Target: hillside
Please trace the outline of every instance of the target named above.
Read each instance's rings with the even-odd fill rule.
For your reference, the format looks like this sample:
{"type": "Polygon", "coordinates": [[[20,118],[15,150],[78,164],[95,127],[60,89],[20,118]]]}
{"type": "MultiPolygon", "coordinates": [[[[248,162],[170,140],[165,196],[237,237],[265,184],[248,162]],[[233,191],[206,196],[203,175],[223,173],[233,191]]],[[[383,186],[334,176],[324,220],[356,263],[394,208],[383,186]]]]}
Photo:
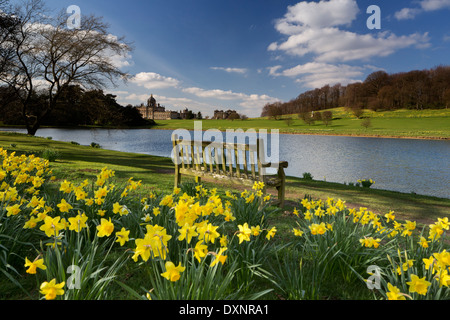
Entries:
{"type": "MultiPolygon", "coordinates": [[[[252,129],[279,129],[279,133],[304,134],[339,135],[389,137],[435,139],[450,139],[450,110],[446,109],[377,111],[365,110],[358,119],[351,110],[342,107],[328,110],[332,112],[332,119],[328,125],[320,121],[308,124],[297,115],[284,115],[275,120],[268,117],[253,118],[245,120],[202,120],[201,125],[203,130],[214,129],[224,130],[229,129],[241,129],[245,130],[252,129]],[[369,122],[367,127],[362,126],[364,121],[369,122]]],[[[173,130],[181,128],[194,130],[194,120],[159,120],[153,129],[168,129],[173,130]]]]}
{"type": "Polygon", "coordinates": [[[396,110],[403,109],[416,110],[449,108],[450,102],[450,66],[439,66],[428,70],[416,70],[391,74],[384,71],[377,71],[372,73],[362,82],[351,83],[345,86],[340,84],[328,85],[304,92],[294,99],[284,103],[278,102],[265,105],[260,116],[276,117],[287,114],[299,114],[343,106],[356,110],[396,110]]]}

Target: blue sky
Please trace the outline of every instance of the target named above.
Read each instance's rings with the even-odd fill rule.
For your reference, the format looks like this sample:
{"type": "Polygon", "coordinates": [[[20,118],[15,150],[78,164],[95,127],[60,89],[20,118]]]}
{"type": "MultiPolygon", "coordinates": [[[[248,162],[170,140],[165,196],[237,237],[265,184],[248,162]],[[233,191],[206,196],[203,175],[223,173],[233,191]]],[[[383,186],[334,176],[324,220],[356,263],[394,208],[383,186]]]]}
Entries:
{"type": "Polygon", "coordinates": [[[92,14],[103,17],[110,25],[111,34],[124,37],[135,47],[130,56],[119,61],[123,70],[131,74],[130,82],[104,91],[116,94],[119,103],[136,105],[144,102],[151,94],[169,110],[180,110],[186,107],[210,117],[215,109],[234,109],[250,117],[259,116],[264,105],[269,102],[290,100],[305,91],[328,84],[363,81],[371,73],[378,70],[394,73],[450,64],[450,0],[385,1],[365,0],[296,1],[284,0],[129,0],[125,1],[101,0],[46,0],[48,7],[57,10],[76,4],[81,10],[81,16],[92,14]],[[377,5],[381,10],[381,29],[368,29],[366,22],[370,15],[366,12],[369,5],[377,5]]]}

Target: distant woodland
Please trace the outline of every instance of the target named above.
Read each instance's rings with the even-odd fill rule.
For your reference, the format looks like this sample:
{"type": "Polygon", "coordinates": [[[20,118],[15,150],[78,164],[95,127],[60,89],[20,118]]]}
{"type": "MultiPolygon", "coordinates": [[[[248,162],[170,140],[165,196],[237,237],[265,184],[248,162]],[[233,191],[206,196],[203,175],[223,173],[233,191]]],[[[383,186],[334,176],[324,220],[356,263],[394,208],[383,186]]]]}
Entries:
{"type": "Polygon", "coordinates": [[[450,66],[439,66],[429,70],[416,70],[408,72],[389,74],[384,71],[378,71],[371,74],[362,82],[352,83],[345,86],[338,84],[331,86],[329,85],[302,93],[297,97],[287,102],[278,102],[265,105],[260,116],[276,118],[288,114],[304,114],[309,112],[342,107],[346,107],[357,113],[364,109],[379,110],[414,109],[420,110],[425,109],[435,109],[448,108],[450,104],[450,66]]]}
{"type": "MultiPolygon", "coordinates": [[[[152,125],[152,121],[143,119],[137,109],[130,105],[124,107],[116,102],[116,96],[110,94],[106,94],[101,90],[85,90],[77,85],[72,85],[63,90],[54,109],[46,117],[42,119],[42,125],[61,126],[82,126],[86,125],[123,127],[152,125]]],[[[6,87],[0,87],[0,120],[6,125],[24,125],[24,119],[22,114],[23,110],[20,100],[16,98],[15,93],[6,87]]],[[[46,95],[34,92],[30,100],[30,104],[28,112],[35,113],[45,104],[46,95]]]]}

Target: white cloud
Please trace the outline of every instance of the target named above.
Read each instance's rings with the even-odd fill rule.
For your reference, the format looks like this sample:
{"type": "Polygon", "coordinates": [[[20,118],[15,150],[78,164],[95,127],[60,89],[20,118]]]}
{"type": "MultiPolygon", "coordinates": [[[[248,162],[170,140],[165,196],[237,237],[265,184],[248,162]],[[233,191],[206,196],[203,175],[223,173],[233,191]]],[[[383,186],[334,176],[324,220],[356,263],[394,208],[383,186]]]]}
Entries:
{"type": "Polygon", "coordinates": [[[428,12],[435,11],[443,9],[450,9],[450,0],[423,0],[418,3],[420,7],[412,8],[404,8],[399,11],[395,13],[395,17],[399,20],[413,19],[419,14],[423,12],[428,12]]]}
{"type": "MultiPolygon", "coordinates": [[[[375,32],[371,31],[364,34],[346,30],[356,19],[360,12],[356,0],[322,0],[318,2],[312,2],[303,1],[287,8],[286,14],[275,22],[275,28],[284,38],[279,41],[270,43],[267,49],[269,51],[280,51],[292,57],[310,58],[310,63],[305,62],[293,67],[286,67],[279,64],[269,68],[269,75],[291,77],[298,83],[311,88],[316,88],[328,84],[332,85],[338,83],[345,85],[349,83],[361,81],[365,71],[370,70],[366,63],[372,58],[388,56],[400,50],[413,47],[424,48],[430,46],[428,33],[416,33],[408,35],[397,35],[388,31],[375,32]],[[351,66],[348,62],[358,62],[365,61],[367,66],[351,66]]],[[[412,13],[405,11],[401,13],[405,16],[412,13]]]]}
{"type": "MultiPolygon", "coordinates": [[[[230,90],[227,91],[219,89],[214,89],[208,90],[196,87],[184,88],[183,92],[192,94],[198,97],[203,98],[214,99],[232,102],[243,108],[242,112],[250,117],[259,116],[261,111],[265,104],[274,102],[279,101],[279,99],[265,95],[251,94],[247,94],[234,92],[230,90]]],[[[233,109],[234,108],[230,103],[230,107],[224,107],[233,109]]]]}
{"type": "Polygon", "coordinates": [[[269,74],[273,76],[279,76],[278,70],[282,68],[282,66],[280,65],[275,65],[277,66],[269,67],[268,66],[269,72],[269,74]]]}
{"type": "Polygon", "coordinates": [[[262,108],[268,103],[273,103],[281,100],[278,99],[267,95],[262,95],[252,94],[251,95],[247,95],[239,104],[239,106],[243,107],[243,113],[248,116],[252,117],[259,116],[261,113],[262,108]]]}
{"type": "Polygon", "coordinates": [[[219,89],[215,89],[207,90],[201,88],[195,87],[189,87],[191,88],[186,88],[182,89],[183,92],[188,93],[204,98],[212,98],[222,100],[230,100],[241,99],[246,95],[239,93],[235,93],[229,90],[227,91],[219,89]]]}
{"type": "Polygon", "coordinates": [[[422,8],[426,11],[433,11],[442,9],[446,8],[450,8],[450,0],[422,0],[420,4],[422,8]]]}
{"type": "Polygon", "coordinates": [[[240,68],[222,67],[212,67],[209,69],[215,70],[226,71],[224,72],[230,73],[234,73],[243,74],[247,73],[248,70],[245,68],[240,68]]]}
{"type": "Polygon", "coordinates": [[[340,29],[341,26],[349,25],[354,21],[359,10],[355,0],[329,0],[331,1],[309,2],[302,2],[290,7],[284,17],[276,21],[275,28],[282,34],[288,36],[284,41],[271,43],[268,47],[269,51],[281,50],[290,55],[303,57],[307,54],[315,54],[315,60],[324,62],[366,60],[372,57],[387,56],[401,49],[413,46],[422,46],[428,43],[428,35],[415,33],[407,36],[400,36],[387,32],[360,34],[340,29]]]}
{"type": "Polygon", "coordinates": [[[163,89],[167,88],[176,87],[179,85],[179,81],[176,79],[170,77],[166,77],[156,73],[152,72],[142,72],[137,74],[129,80],[130,82],[146,88],[147,89],[163,89]]]}
{"type": "Polygon", "coordinates": [[[277,20],[275,27],[279,32],[285,35],[295,35],[303,32],[309,28],[317,29],[337,26],[342,25],[349,25],[355,19],[359,9],[355,0],[330,0],[332,1],[308,2],[301,2],[292,6],[288,6],[287,12],[283,18],[277,20]]]}
{"type": "MultiPolygon", "coordinates": [[[[147,94],[139,94],[133,93],[128,95],[123,98],[124,100],[129,102],[133,102],[136,104],[138,104],[146,102],[149,97],[149,95],[147,94]]],[[[119,95],[122,96],[124,95],[119,95]]]]}
{"type": "Polygon", "coordinates": [[[420,13],[421,10],[416,8],[404,8],[399,11],[395,13],[395,17],[399,20],[403,20],[414,19],[417,14],[420,13]]]}
{"type": "Polygon", "coordinates": [[[272,73],[274,74],[272,75],[296,78],[296,82],[303,84],[311,89],[321,87],[328,84],[333,85],[339,83],[343,85],[354,82],[359,82],[363,76],[364,67],[345,65],[336,65],[318,62],[309,62],[309,63],[298,65],[292,68],[286,69],[281,72],[272,73]],[[297,77],[301,76],[301,78],[297,77]]]}
{"type": "MultiPolygon", "coordinates": [[[[212,116],[215,109],[233,109],[250,117],[255,117],[260,115],[261,111],[265,104],[281,100],[267,95],[249,94],[229,90],[215,89],[205,89],[198,87],[190,87],[184,88],[174,79],[150,72],[138,74],[132,78],[131,83],[137,86],[154,89],[159,87],[167,88],[160,83],[171,85],[175,91],[171,91],[168,95],[160,95],[153,92],[155,99],[168,110],[178,111],[187,108],[195,112],[201,111],[204,116],[212,116]],[[189,95],[195,96],[193,98],[189,95]]],[[[128,85],[126,90],[122,90],[110,91],[110,93],[118,95],[117,101],[124,105],[130,104],[134,105],[138,105],[146,102],[151,93],[143,93],[137,92],[136,87],[128,85]]]]}

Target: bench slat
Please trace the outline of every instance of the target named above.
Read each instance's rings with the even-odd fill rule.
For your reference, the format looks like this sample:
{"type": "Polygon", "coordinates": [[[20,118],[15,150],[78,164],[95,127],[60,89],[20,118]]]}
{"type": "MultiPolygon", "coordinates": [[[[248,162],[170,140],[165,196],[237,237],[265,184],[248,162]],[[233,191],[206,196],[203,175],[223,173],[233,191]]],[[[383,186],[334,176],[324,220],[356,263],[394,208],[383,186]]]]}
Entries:
{"type": "MultiPolygon", "coordinates": [[[[225,142],[227,143],[218,142],[181,140],[175,135],[172,140],[174,150],[175,178],[175,187],[181,182],[181,174],[195,176],[196,182],[200,182],[200,178],[208,176],[247,185],[251,185],[256,181],[263,181],[268,186],[276,187],[278,190],[278,198],[280,206],[284,206],[285,188],[285,179],[284,168],[287,168],[288,163],[284,161],[277,164],[278,168],[277,176],[266,176],[266,168],[272,164],[265,164],[265,159],[260,159],[265,156],[263,140],[258,139],[256,144],[248,144],[225,142]]],[[[266,192],[265,186],[262,192],[266,192]]]]}

